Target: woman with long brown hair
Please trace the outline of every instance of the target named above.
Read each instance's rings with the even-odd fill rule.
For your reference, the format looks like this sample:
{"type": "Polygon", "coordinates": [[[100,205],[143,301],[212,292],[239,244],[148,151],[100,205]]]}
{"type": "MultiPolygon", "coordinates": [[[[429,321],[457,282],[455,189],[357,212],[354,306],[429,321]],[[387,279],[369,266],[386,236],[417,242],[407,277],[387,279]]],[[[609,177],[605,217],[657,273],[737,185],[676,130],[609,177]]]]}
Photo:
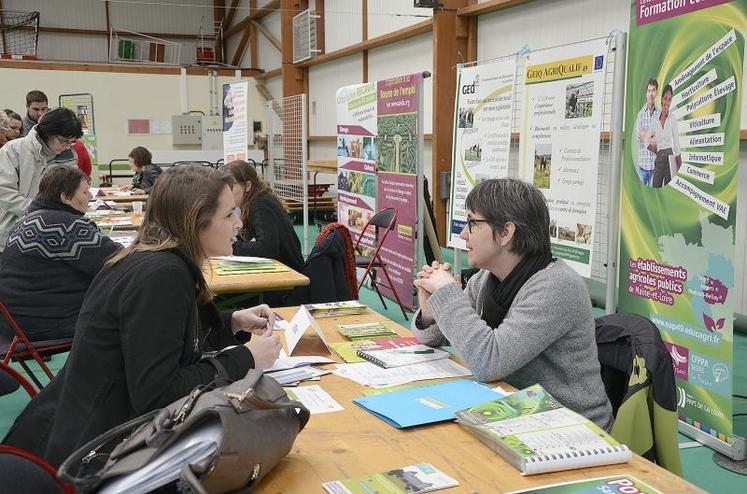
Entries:
{"type": "Polygon", "coordinates": [[[275,316],[266,305],[240,311],[219,313],[211,301],[213,295],[200,269],[209,256],[231,255],[232,241],[242,224],[235,214],[231,187],[234,182],[230,175],[221,171],[194,166],[173,168],[164,173],[154,187],[142,225],[133,243],[111,259],[94,280],[81,309],[72,350],[62,371],[30,404],[15,423],[4,442],[31,451],[56,466],[83,444],[107,430],[149,411],[162,407],[187,394],[196,386],[209,383],[217,378],[240,379],[252,368],[265,369],[273,364],[281,348],[278,336],[271,334],[275,316]],[[242,329],[259,335],[244,345],[238,343],[233,334],[242,329]],[[206,359],[206,353],[220,352],[206,359]]]}
{"type": "Polygon", "coordinates": [[[266,257],[277,260],[297,271],[301,270],[304,262],[301,251],[301,246],[289,216],[271,189],[259,176],[254,166],[244,161],[231,161],[222,168],[231,173],[236,182],[233,188],[234,200],[236,205],[241,208],[241,218],[243,225],[233,246],[234,255],[266,257]]]}

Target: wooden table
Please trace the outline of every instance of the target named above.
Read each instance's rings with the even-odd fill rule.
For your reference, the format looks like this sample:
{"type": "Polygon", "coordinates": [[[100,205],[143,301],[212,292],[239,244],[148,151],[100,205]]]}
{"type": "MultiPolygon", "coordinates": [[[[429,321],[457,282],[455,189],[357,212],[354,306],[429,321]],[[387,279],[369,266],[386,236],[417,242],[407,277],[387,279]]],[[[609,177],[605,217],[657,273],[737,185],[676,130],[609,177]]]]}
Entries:
{"type": "MultiPolygon", "coordinates": [[[[704,491],[637,455],[630,463],[522,477],[520,473],[461,426],[451,422],[399,430],[389,425],[351,402],[353,398],[360,397],[363,388],[352,381],[333,375],[325,375],[318,384],[344,407],[344,411],[313,415],[307,426],[298,436],[291,451],[260,484],[255,492],[272,493],[323,493],[322,482],[389,470],[426,461],[461,482],[459,486],[442,492],[492,494],[569,481],[617,475],[630,475],[665,493],[692,493],[704,491]]],[[[336,318],[316,319],[331,342],[344,340],[336,331],[336,324],[388,321],[387,325],[403,334],[410,332],[369,309],[369,314],[336,318]]],[[[275,309],[287,321],[294,315],[296,308],[275,309]]]]}
{"type": "Polygon", "coordinates": [[[94,198],[105,201],[124,202],[147,201],[149,194],[125,195],[118,195],[119,192],[123,192],[120,187],[106,187],[100,189],[103,195],[100,195],[94,198]]]}
{"type": "Polygon", "coordinates": [[[137,230],[142,223],[144,214],[126,213],[124,214],[117,214],[109,216],[101,216],[92,218],[100,228],[103,231],[107,233],[112,230],[116,231],[129,230],[137,230]],[[115,219],[126,219],[130,222],[126,224],[110,224],[109,221],[115,219]]]}
{"type": "MultiPolygon", "coordinates": [[[[226,275],[219,275],[215,272],[206,268],[204,272],[205,277],[212,291],[217,294],[246,293],[256,293],[269,291],[288,290],[300,286],[306,286],[310,282],[309,278],[301,274],[286,266],[287,271],[267,273],[236,274],[226,275]]],[[[278,261],[273,261],[277,264],[285,266],[278,261]]]]}

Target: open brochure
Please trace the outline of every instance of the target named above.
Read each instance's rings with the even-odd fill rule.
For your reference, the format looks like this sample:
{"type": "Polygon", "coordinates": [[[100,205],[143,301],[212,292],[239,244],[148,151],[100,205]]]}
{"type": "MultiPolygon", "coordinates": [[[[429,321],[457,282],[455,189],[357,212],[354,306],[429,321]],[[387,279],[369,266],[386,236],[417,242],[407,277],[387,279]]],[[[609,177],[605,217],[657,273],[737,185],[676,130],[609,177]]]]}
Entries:
{"type": "Polygon", "coordinates": [[[625,475],[621,476],[587,479],[548,485],[524,490],[510,492],[506,494],[586,494],[590,493],[609,494],[626,494],[630,493],[649,494],[661,494],[661,492],[645,484],[633,477],[625,475]]]}
{"type": "Polygon", "coordinates": [[[356,300],[350,300],[348,301],[343,301],[324,303],[307,304],[305,306],[313,316],[318,318],[327,317],[332,317],[363,314],[367,311],[367,306],[356,300]]]}
{"type": "Polygon", "coordinates": [[[577,413],[564,407],[538,384],[506,397],[476,405],[456,413],[457,421],[524,474],[532,474],[627,462],[633,457],[627,446],[622,445],[595,424],[577,413]]]}
{"type": "Polygon", "coordinates": [[[458,481],[448,476],[426,462],[391,471],[350,478],[342,480],[323,483],[323,488],[330,494],[369,494],[373,493],[386,494],[418,494],[451,487],[459,485],[458,481]]]}

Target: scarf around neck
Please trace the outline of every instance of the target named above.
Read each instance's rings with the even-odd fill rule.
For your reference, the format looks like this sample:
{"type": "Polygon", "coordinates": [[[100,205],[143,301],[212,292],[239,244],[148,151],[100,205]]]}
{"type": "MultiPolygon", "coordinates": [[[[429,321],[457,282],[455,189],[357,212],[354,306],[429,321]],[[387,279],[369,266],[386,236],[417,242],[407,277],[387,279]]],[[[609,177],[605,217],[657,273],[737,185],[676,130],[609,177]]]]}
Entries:
{"type": "Polygon", "coordinates": [[[482,295],[482,313],[481,318],[492,328],[497,328],[504,319],[518,292],[527,281],[535,274],[545,268],[555,260],[550,253],[525,256],[502,282],[494,274],[490,273],[482,295]]]}

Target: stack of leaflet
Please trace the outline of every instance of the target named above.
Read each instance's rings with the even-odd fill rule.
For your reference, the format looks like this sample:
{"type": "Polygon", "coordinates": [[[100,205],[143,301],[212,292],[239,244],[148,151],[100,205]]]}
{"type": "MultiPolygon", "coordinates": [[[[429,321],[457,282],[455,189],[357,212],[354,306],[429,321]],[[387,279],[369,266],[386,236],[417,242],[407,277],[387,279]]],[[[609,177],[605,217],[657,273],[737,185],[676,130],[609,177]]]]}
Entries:
{"type": "Polygon", "coordinates": [[[222,256],[213,258],[213,268],[218,275],[234,275],[264,273],[271,273],[288,271],[287,267],[270,259],[257,257],[239,256],[222,256]]]}
{"type": "Polygon", "coordinates": [[[465,408],[484,402],[501,398],[503,394],[485,385],[474,381],[462,380],[456,380],[443,383],[425,385],[354,399],[353,402],[396,428],[402,428],[445,421],[456,419],[454,413],[465,408]]]}
{"type": "Polygon", "coordinates": [[[458,422],[525,475],[620,463],[630,461],[632,455],[627,446],[622,445],[595,424],[577,413],[564,407],[540,386],[536,384],[504,398],[481,403],[455,413],[458,422]]]}
{"type": "Polygon", "coordinates": [[[330,349],[346,362],[349,363],[366,362],[364,358],[358,356],[358,351],[366,351],[388,349],[399,348],[403,348],[416,345],[420,343],[418,339],[414,337],[398,337],[394,338],[384,338],[368,340],[368,339],[343,342],[337,342],[329,344],[330,349]]]}
{"type": "Polygon", "coordinates": [[[348,324],[344,324],[338,325],[338,332],[342,335],[353,341],[358,340],[371,340],[383,338],[394,338],[400,335],[380,322],[370,322],[372,323],[348,324]]]}
{"type": "Polygon", "coordinates": [[[305,380],[318,380],[320,376],[331,373],[331,371],[316,368],[311,364],[319,364],[334,363],[334,361],[326,357],[320,356],[288,356],[284,350],[281,350],[280,354],[273,366],[263,372],[270,377],[274,378],[279,384],[286,386],[294,386],[305,380]]]}
{"type": "Polygon", "coordinates": [[[306,308],[312,316],[316,318],[333,317],[364,314],[367,310],[367,306],[356,300],[350,300],[348,301],[343,301],[324,303],[309,304],[305,305],[306,308]]]}

